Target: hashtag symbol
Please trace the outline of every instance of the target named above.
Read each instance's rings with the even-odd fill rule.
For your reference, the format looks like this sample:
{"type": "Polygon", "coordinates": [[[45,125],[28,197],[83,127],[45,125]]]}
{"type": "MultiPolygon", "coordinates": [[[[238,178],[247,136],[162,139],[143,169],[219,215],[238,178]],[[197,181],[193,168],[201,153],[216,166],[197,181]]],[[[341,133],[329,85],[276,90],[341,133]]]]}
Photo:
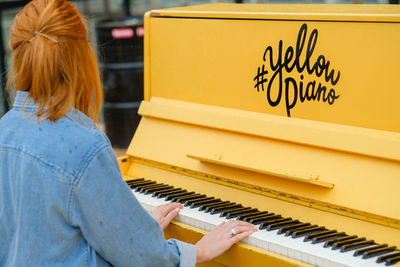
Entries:
{"type": "Polygon", "coordinates": [[[257,82],[256,83],[254,87],[257,88],[258,93],[261,85],[261,90],[264,91],[264,83],[267,82],[268,79],[263,76],[269,73],[267,72],[269,71],[265,70],[265,65],[262,65],[261,71],[259,66],[258,68],[257,75],[255,76],[253,80],[257,82]]]}

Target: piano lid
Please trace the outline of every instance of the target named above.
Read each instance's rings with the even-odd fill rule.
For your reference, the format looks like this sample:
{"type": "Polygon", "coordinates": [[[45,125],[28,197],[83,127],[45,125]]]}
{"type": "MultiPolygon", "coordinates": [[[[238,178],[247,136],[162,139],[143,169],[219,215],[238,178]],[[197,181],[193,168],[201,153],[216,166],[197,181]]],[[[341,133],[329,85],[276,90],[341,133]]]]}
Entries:
{"type": "Polygon", "coordinates": [[[396,6],[264,5],[244,5],[217,4],[152,11],[145,15],[145,98],[139,111],[143,117],[127,153],[138,162],[275,198],[400,230],[400,210],[397,206],[400,181],[400,104],[400,70],[397,66],[400,61],[400,7],[396,6]]]}
{"type": "Polygon", "coordinates": [[[352,5],[344,4],[326,5],[312,4],[308,5],[300,4],[278,4],[268,5],[262,4],[240,5],[235,5],[224,3],[208,4],[164,9],[151,11],[152,16],[196,18],[253,19],[273,20],[278,19],[278,20],[327,21],[349,21],[400,22],[399,8],[394,5],[390,7],[381,4],[363,5],[352,5]]]}

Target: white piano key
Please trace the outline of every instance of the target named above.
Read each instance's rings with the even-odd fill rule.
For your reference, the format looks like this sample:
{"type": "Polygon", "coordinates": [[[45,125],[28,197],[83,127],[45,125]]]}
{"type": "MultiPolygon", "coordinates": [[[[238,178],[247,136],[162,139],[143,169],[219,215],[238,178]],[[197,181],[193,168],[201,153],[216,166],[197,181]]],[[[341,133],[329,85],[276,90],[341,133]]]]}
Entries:
{"type": "MultiPolygon", "coordinates": [[[[377,256],[369,259],[364,259],[360,256],[356,257],[353,255],[355,250],[348,251],[343,253],[339,250],[332,250],[331,247],[327,248],[323,247],[324,242],[316,244],[310,242],[304,242],[304,237],[294,238],[280,234],[278,236],[278,230],[270,231],[263,229],[254,233],[243,241],[244,243],[282,255],[291,258],[305,262],[316,266],[329,267],[349,266],[354,267],[384,266],[383,262],[380,264],[376,263],[377,256]]],[[[219,214],[212,214],[201,211],[197,208],[183,207],[175,220],[198,228],[206,231],[210,231],[216,226],[225,221],[229,221],[224,217],[219,217],[219,214]]],[[[136,197],[146,210],[151,211],[157,206],[167,203],[172,203],[169,201],[165,201],[162,197],[161,199],[153,197],[150,195],[144,195],[143,193],[133,192],[136,197]]]]}

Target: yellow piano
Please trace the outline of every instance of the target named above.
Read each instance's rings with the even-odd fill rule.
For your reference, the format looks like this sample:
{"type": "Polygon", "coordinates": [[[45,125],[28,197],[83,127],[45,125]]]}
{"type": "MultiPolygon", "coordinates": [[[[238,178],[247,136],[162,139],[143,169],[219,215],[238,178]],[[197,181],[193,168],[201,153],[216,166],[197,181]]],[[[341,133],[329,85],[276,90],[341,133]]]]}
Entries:
{"type": "Polygon", "coordinates": [[[124,178],[147,210],[152,208],[152,201],[179,201],[187,206],[166,231],[164,235],[194,243],[218,221],[233,218],[249,221],[260,226],[261,230],[205,266],[380,266],[399,264],[400,250],[400,6],[381,5],[258,5],[211,4],[150,11],[145,16],[145,98],[139,109],[142,119],[125,156],[118,159],[124,178]]]}

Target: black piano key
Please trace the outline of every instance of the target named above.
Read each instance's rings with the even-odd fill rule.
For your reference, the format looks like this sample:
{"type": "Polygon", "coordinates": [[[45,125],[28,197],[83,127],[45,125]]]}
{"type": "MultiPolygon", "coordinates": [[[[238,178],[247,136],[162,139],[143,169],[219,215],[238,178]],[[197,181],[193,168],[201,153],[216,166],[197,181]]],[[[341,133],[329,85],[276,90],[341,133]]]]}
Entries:
{"type": "Polygon", "coordinates": [[[164,192],[168,194],[165,195],[165,197],[171,197],[177,195],[188,193],[192,193],[184,189],[180,189],[180,190],[172,192],[173,191],[169,192],[170,193],[164,192]]]}
{"type": "Polygon", "coordinates": [[[379,263],[383,262],[390,258],[400,256],[400,252],[395,252],[397,253],[394,253],[378,257],[377,261],[375,262],[379,263]]]}
{"type": "Polygon", "coordinates": [[[147,188],[152,187],[163,186],[166,184],[159,183],[153,182],[155,183],[151,183],[142,185],[136,185],[137,188],[147,188]]]}
{"type": "Polygon", "coordinates": [[[165,200],[169,201],[173,199],[174,197],[183,196],[192,195],[196,193],[194,192],[187,192],[185,189],[184,191],[186,192],[179,192],[181,193],[177,192],[172,194],[170,194],[167,196],[166,196],[165,200]]]}
{"type": "Polygon", "coordinates": [[[141,186],[148,184],[155,184],[156,182],[152,180],[148,180],[144,179],[145,180],[133,182],[129,183],[130,185],[141,186]]]}
{"type": "Polygon", "coordinates": [[[126,180],[124,181],[128,184],[131,183],[141,182],[139,181],[144,181],[144,178],[139,178],[137,179],[126,180]]]}
{"type": "Polygon", "coordinates": [[[199,207],[203,204],[208,203],[214,203],[222,200],[218,199],[213,198],[215,197],[205,197],[204,199],[200,199],[196,200],[186,201],[184,204],[184,206],[190,206],[190,208],[195,208],[199,207]]]}
{"type": "Polygon", "coordinates": [[[146,190],[157,189],[168,187],[168,185],[162,184],[155,184],[157,185],[153,185],[143,186],[137,187],[135,191],[142,193],[146,190]]]}
{"type": "Polygon", "coordinates": [[[345,235],[347,236],[340,237],[326,241],[324,244],[324,247],[329,247],[333,245],[333,243],[341,241],[353,239],[358,237],[355,235],[349,236],[345,235]]]}
{"type": "Polygon", "coordinates": [[[285,236],[291,236],[293,232],[298,231],[309,229],[311,229],[319,226],[317,225],[313,224],[315,225],[310,225],[296,228],[287,230],[285,234],[285,236]]]}
{"type": "Polygon", "coordinates": [[[278,234],[283,234],[287,232],[289,230],[291,230],[301,228],[308,226],[310,226],[310,223],[297,223],[297,224],[286,226],[281,228],[278,232],[278,234]]]}
{"type": "Polygon", "coordinates": [[[151,194],[152,197],[157,197],[158,199],[161,193],[174,192],[178,190],[183,190],[180,188],[173,188],[175,187],[171,188],[161,189],[156,191],[151,194]]]}
{"type": "Polygon", "coordinates": [[[140,179],[136,179],[125,181],[128,185],[133,184],[140,184],[140,183],[149,181],[150,180],[146,180],[143,178],[138,178],[140,179]]]}
{"type": "Polygon", "coordinates": [[[380,248],[370,251],[364,252],[362,256],[363,259],[367,259],[375,256],[379,256],[396,250],[396,246],[393,246],[389,247],[380,248]]]}
{"type": "Polygon", "coordinates": [[[297,220],[293,220],[290,218],[283,218],[279,215],[265,211],[261,211],[247,207],[243,207],[239,204],[233,203],[229,201],[224,201],[193,192],[188,192],[180,188],[175,188],[169,185],[160,183],[142,178],[132,180],[126,181],[129,186],[139,192],[146,194],[151,193],[159,198],[164,197],[169,200],[174,201],[178,201],[185,205],[200,207],[204,210],[211,211],[212,214],[221,213],[221,217],[231,218],[235,218],[257,224],[261,224],[260,229],[266,229],[270,231],[279,229],[278,234],[289,233],[293,238],[305,236],[304,241],[310,241],[314,244],[326,241],[323,247],[332,246],[334,250],[340,248],[342,252],[358,249],[355,254],[361,255],[365,258],[379,256],[377,262],[385,262],[387,266],[400,261],[400,254],[395,247],[377,246],[369,247],[375,243],[371,240],[365,241],[365,238],[355,238],[358,236],[348,236],[343,232],[337,233],[337,230],[326,230],[322,227],[308,223],[302,223],[297,220]]]}
{"type": "Polygon", "coordinates": [[[210,210],[210,214],[217,214],[224,211],[236,209],[235,208],[243,207],[242,206],[241,204],[231,204],[233,205],[229,205],[220,207],[215,207],[211,209],[210,210]]]}
{"type": "Polygon", "coordinates": [[[156,192],[159,192],[165,190],[173,189],[173,186],[167,186],[165,187],[157,188],[147,189],[143,191],[143,194],[152,194],[156,192]]]}
{"type": "Polygon", "coordinates": [[[327,241],[328,240],[335,239],[339,237],[343,237],[346,236],[345,232],[341,232],[337,233],[334,233],[321,236],[315,237],[312,240],[312,244],[316,244],[327,241]]]}
{"type": "Polygon", "coordinates": [[[172,188],[162,189],[158,191],[153,193],[152,196],[154,196],[158,198],[163,197],[167,194],[170,193],[178,192],[179,191],[183,191],[183,189],[181,188],[173,188],[175,187],[172,188]]]}
{"type": "Polygon", "coordinates": [[[333,250],[340,249],[343,245],[356,243],[357,242],[366,240],[366,238],[356,238],[352,239],[336,242],[332,245],[332,248],[333,250]]]}
{"type": "Polygon", "coordinates": [[[249,222],[249,223],[255,220],[257,220],[263,218],[268,218],[274,216],[280,216],[276,218],[281,218],[281,216],[277,214],[268,212],[263,213],[265,214],[260,214],[252,216],[247,217],[244,221],[249,222]]]}
{"type": "Polygon", "coordinates": [[[291,238],[297,238],[305,236],[305,235],[313,233],[318,232],[325,230],[325,227],[321,226],[319,227],[311,228],[307,229],[299,230],[294,231],[291,236],[293,237],[291,238]]]}
{"type": "Polygon", "coordinates": [[[338,231],[334,230],[324,230],[326,231],[322,231],[317,233],[310,234],[306,236],[305,237],[303,241],[305,242],[310,241],[315,237],[322,236],[328,234],[335,233],[338,231]]]}
{"type": "Polygon", "coordinates": [[[176,192],[169,194],[165,197],[165,200],[171,201],[175,198],[177,197],[181,197],[190,195],[194,195],[196,193],[194,192],[187,192],[185,189],[184,192],[176,192]]]}
{"type": "Polygon", "coordinates": [[[392,265],[400,261],[400,256],[395,256],[397,257],[393,257],[386,260],[385,263],[386,266],[392,265]]]}
{"type": "Polygon", "coordinates": [[[210,202],[206,202],[200,205],[200,209],[199,209],[200,211],[204,210],[208,207],[213,206],[225,204],[228,204],[232,202],[228,201],[224,201],[220,200],[218,201],[210,202]]]}
{"type": "Polygon", "coordinates": [[[224,207],[234,205],[237,203],[233,203],[229,201],[221,201],[223,202],[212,204],[214,205],[206,205],[205,208],[203,206],[199,209],[202,210],[207,213],[212,212],[210,211],[214,208],[217,208],[224,207]]]}
{"type": "Polygon", "coordinates": [[[244,207],[240,204],[236,204],[232,206],[231,206],[216,208],[211,209],[210,214],[218,214],[223,212],[227,212],[234,211],[238,209],[242,208],[244,207]]]}
{"type": "Polygon", "coordinates": [[[247,214],[239,215],[237,218],[237,220],[242,220],[242,221],[246,219],[246,217],[252,216],[256,214],[260,213],[260,211],[253,211],[255,212],[251,212],[247,214]]]}
{"type": "Polygon", "coordinates": [[[268,231],[272,231],[283,227],[286,226],[297,224],[300,221],[296,220],[291,220],[289,221],[285,221],[276,223],[272,223],[267,226],[266,230],[268,231]]]}
{"type": "Polygon", "coordinates": [[[361,249],[358,250],[354,252],[354,256],[364,255],[363,254],[363,253],[371,251],[379,248],[383,248],[389,246],[386,244],[382,244],[380,245],[372,246],[367,248],[361,249]]]}
{"type": "Polygon", "coordinates": [[[220,202],[210,203],[206,203],[201,205],[199,209],[201,211],[205,210],[204,211],[210,207],[212,208],[215,207],[223,205],[227,205],[232,203],[229,201],[218,201],[220,202]]]}
{"type": "Polygon", "coordinates": [[[215,199],[214,197],[209,197],[206,195],[204,195],[204,197],[197,199],[189,200],[185,201],[184,205],[190,206],[191,204],[196,202],[208,200],[215,199]]]}
{"type": "Polygon", "coordinates": [[[225,217],[228,219],[235,218],[241,215],[249,214],[250,213],[257,210],[257,209],[248,208],[250,209],[245,208],[247,209],[245,209],[241,211],[231,211],[227,212],[227,215],[225,217]]]}
{"type": "Polygon", "coordinates": [[[261,216],[266,216],[264,215],[272,214],[272,213],[265,211],[260,211],[256,212],[248,214],[241,216],[240,216],[236,219],[244,221],[248,221],[253,218],[261,216]]]}
{"type": "Polygon", "coordinates": [[[252,212],[248,214],[239,216],[238,219],[239,220],[243,220],[249,217],[256,216],[260,214],[265,214],[263,215],[270,213],[266,211],[255,211],[253,212],[252,212]]]}
{"type": "Polygon", "coordinates": [[[211,203],[207,203],[200,206],[199,210],[202,211],[206,212],[210,212],[212,208],[217,207],[225,206],[233,204],[232,202],[228,201],[218,201],[220,202],[211,203]]]}
{"type": "Polygon", "coordinates": [[[135,188],[139,186],[147,185],[152,184],[156,184],[156,182],[147,180],[144,180],[144,181],[136,183],[128,184],[131,188],[135,188]]]}
{"type": "Polygon", "coordinates": [[[172,199],[173,202],[177,202],[184,203],[186,201],[190,200],[199,199],[204,197],[207,195],[201,194],[193,194],[195,195],[190,195],[186,196],[176,197],[172,199]]]}
{"type": "Polygon", "coordinates": [[[282,218],[281,215],[264,215],[266,216],[256,217],[252,219],[250,219],[246,222],[248,222],[255,225],[259,224],[263,222],[270,221],[268,220],[273,220],[277,219],[282,218]]]}
{"type": "Polygon", "coordinates": [[[260,229],[266,229],[270,231],[279,229],[278,234],[289,233],[294,238],[302,236],[306,236],[304,241],[308,241],[312,240],[313,244],[325,241],[324,247],[332,246],[333,250],[340,248],[341,252],[345,252],[358,249],[354,254],[355,256],[360,255],[366,259],[373,257],[378,256],[377,263],[385,262],[387,266],[400,261],[400,253],[395,246],[389,247],[386,244],[382,245],[370,246],[376,243],[372,240],[365,241],[365,238],[357,238],[357,236],[348,236],[343,232],[337,233],[337,230],[326,230],[322,227],[308,223],[302,223],[297,220],[293,220],[290,218],[283,218],[279,215],[265,211],[260,211],[228,201],[224,201],[193,192],[188,192],[180,188],[175,188],[169,185],[141,178],[131,180],[124,181],[133,189],[144,194],[151,193],[159,198],[164,197],[168,200],[175,201],[179,201],[184,204],[192,206],[199,205],[196,207],[204,205],[203,210],[211,211],[212,214],[221,213],[221,217],[231,218],[235,218],[251,222],[255,224],[261,224],[260,229]]]}
{"type": "Polygon", "coordinates": [[[238,213],[245,211],[251,210],[251,208],[249,207],[241,207],[239,208],[238,208],[234,210],[229,211],[225,211],[220,214],[220,217],[225,217],[232,212],[240,212],[238,213]]]}
{"type": "Polygon", "coordinates": [[[151,193],[151,196],[154,197],[158,197],[158,194],[161,193],[174,190],[178,189],[182,189],[180,188],[174,188],[172,185],[171,188],[162,188],[158,189],[151,193]]]}
{"type": "Polygon", "coordinates": [[[367,240],[365,241],[361,241],[349,244],[346,244],[342,246],[340,250],[341,252],[345,252],[360,248],[366,247],[375,244],[374,240],[367,240]]]}
{"type": "Polygon", "coordinates": [[[177,188],[175,189],[171,189],[164,191],[155,193],[156,197],[159,198],[163,198],[169,195],[177,193],[183,193],[187,191],[181,188],[177,188]]]}
{"type": "Polygon", "coordinates": [[[201,207],[201,205],[203,205],[207,203],[216,203],[222,201],[221,199],[216,199],[213,197],[205,197],[207,198],[192,201],[188,201],[183,205],[190,206],[190,208],[194,208],[201,207]]]}
{"type": "Polygon", "coordinates": [[[265,229],[270,225],[273,224],[277,223],[284,222],[292,221],[292,218],[276,218],[278,219],[268,220],[270,219],[261,222],[259,228],[260,230],[265,229]]]}
{"type": "Polygon", "coordinates": [[[140,192],[143,188],[147,188],[150,187],[150,188],[156,185],[157,184],[149,184],[151,185],[139,186],[135,187],[134,190],[136,192],[140,192]]]}

